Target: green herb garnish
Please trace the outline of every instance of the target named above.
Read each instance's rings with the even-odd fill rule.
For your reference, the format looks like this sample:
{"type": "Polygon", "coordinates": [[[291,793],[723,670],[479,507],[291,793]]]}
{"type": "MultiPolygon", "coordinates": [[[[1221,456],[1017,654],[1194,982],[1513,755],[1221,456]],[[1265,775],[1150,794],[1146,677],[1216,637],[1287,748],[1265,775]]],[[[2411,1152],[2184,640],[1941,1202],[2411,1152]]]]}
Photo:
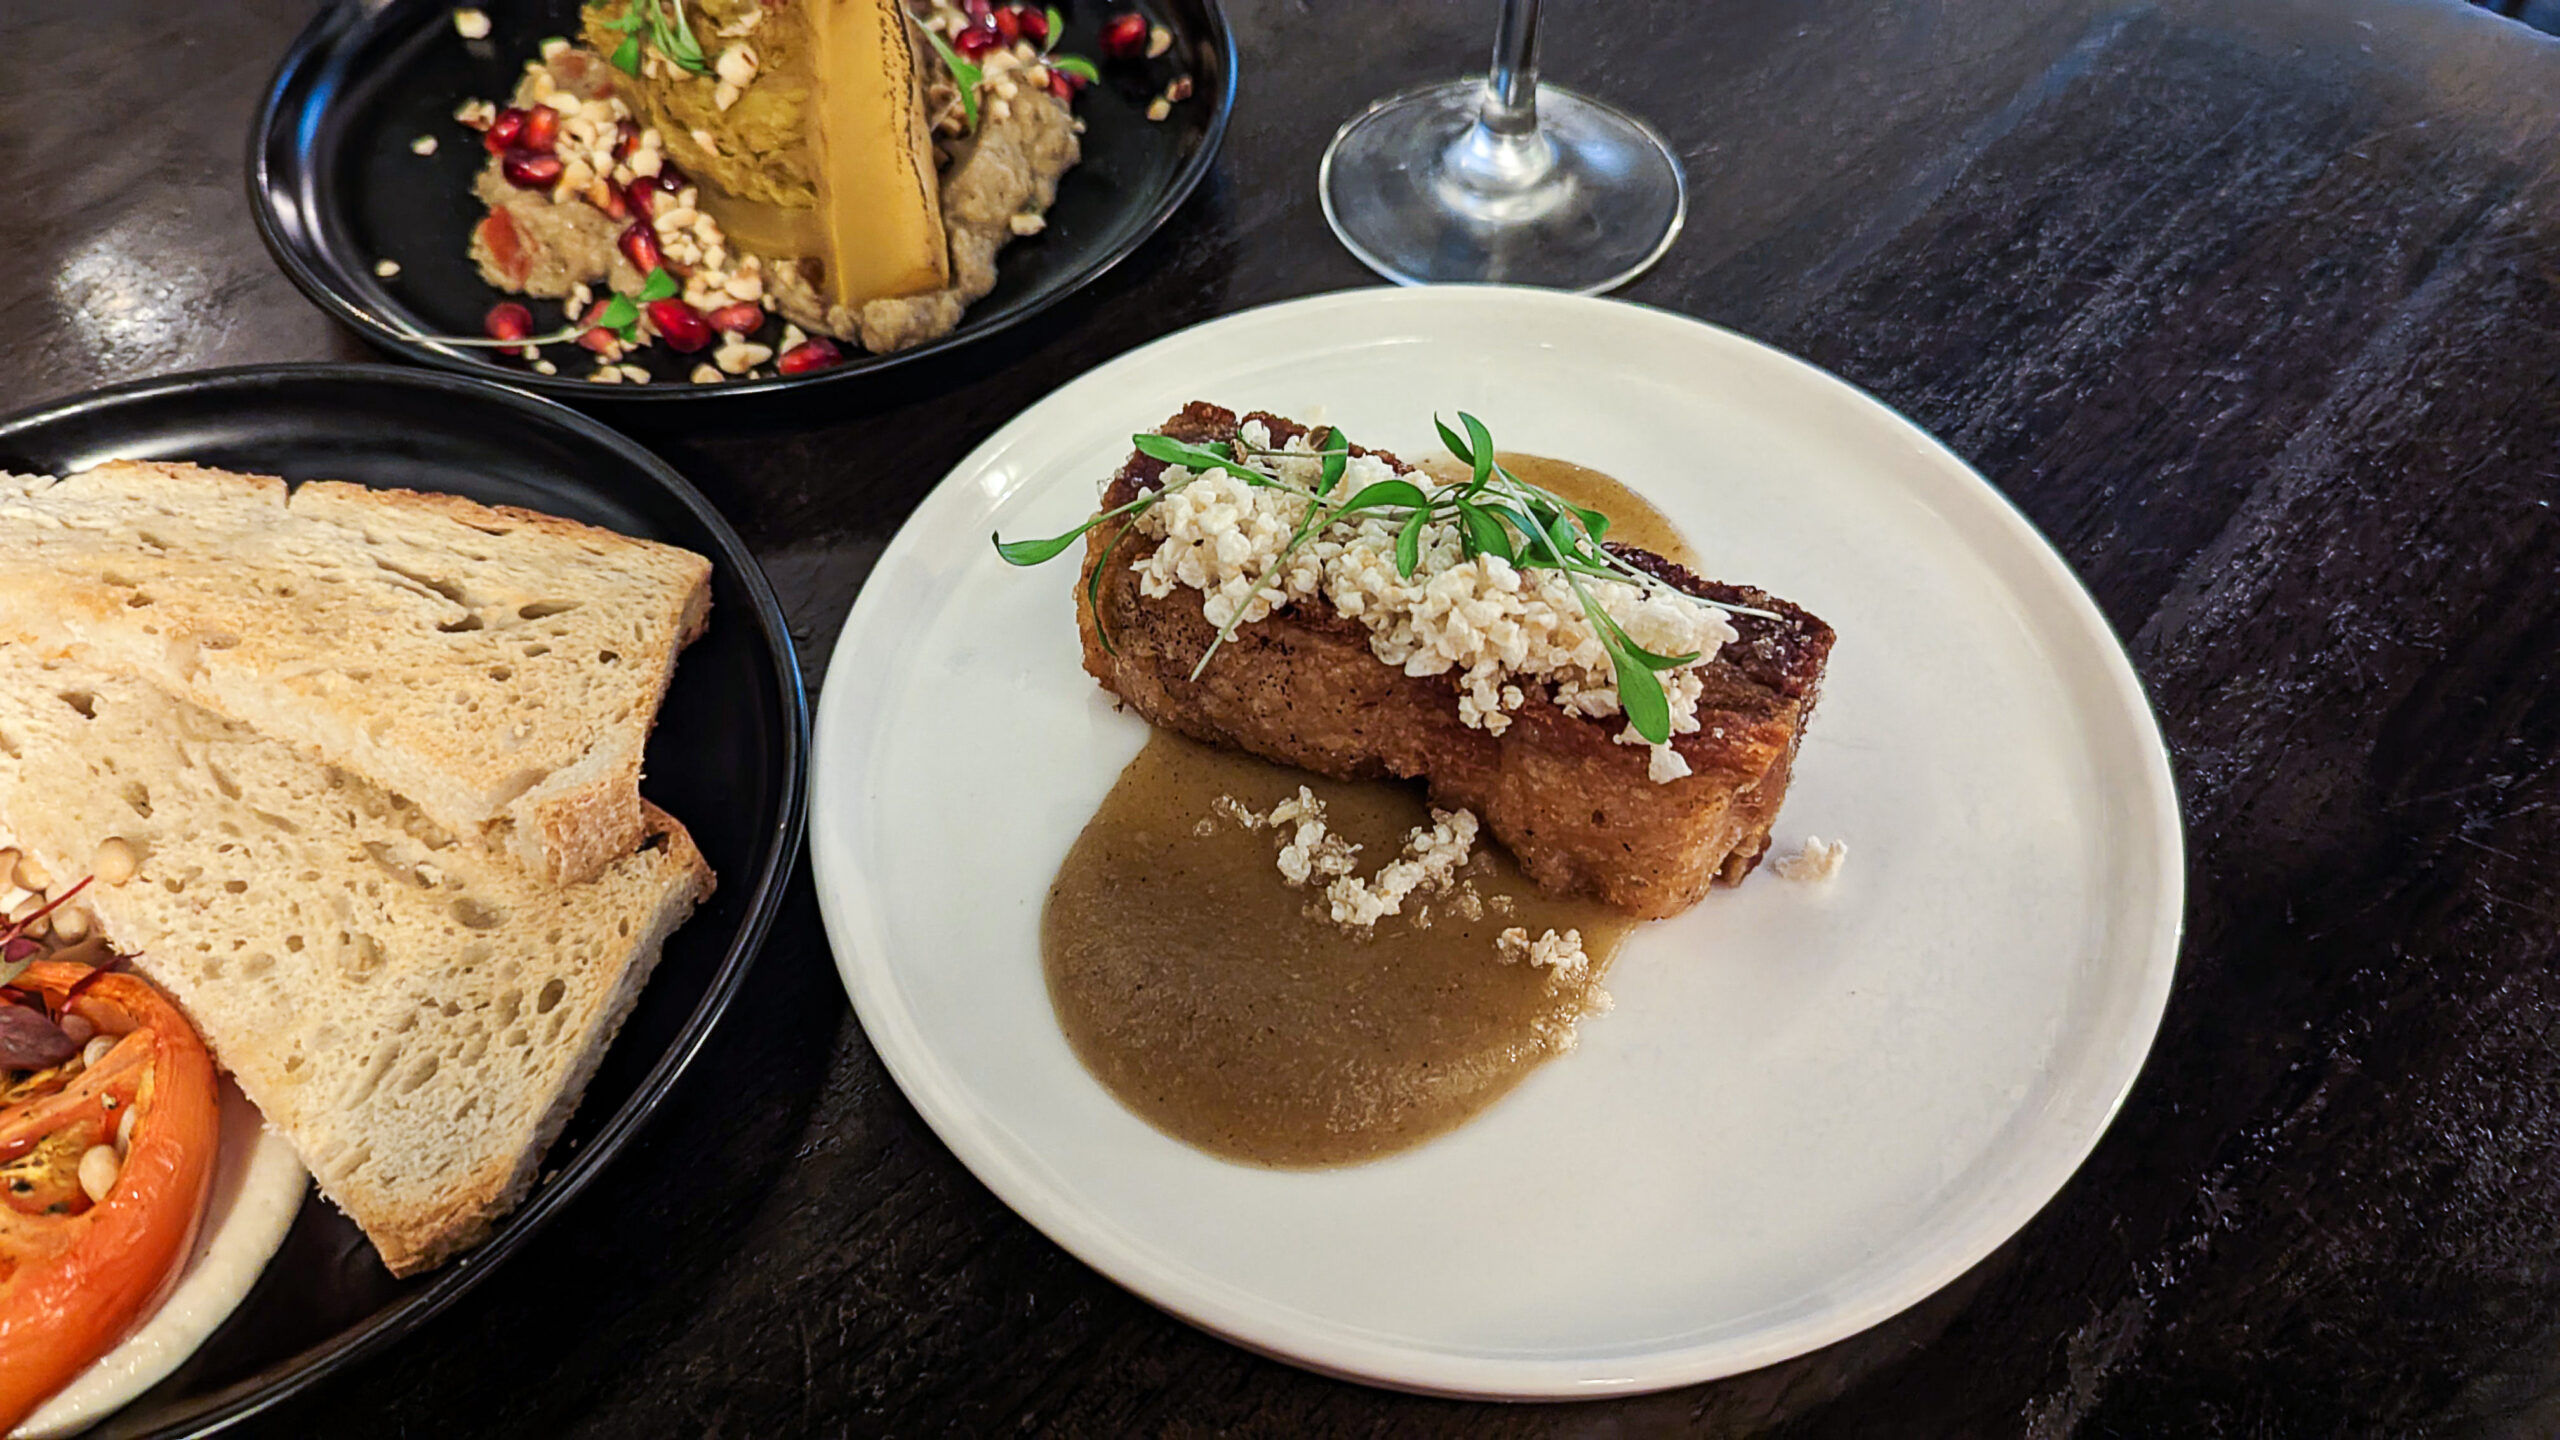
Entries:
{"type": "MultiPolygon", "coordinates": [[[[1659,673],[1696,663],[1699,654],[1661,655],[1643,648],[1592,596],[1585,581],[1601,578],[1650,590],[1672,588],[1611,551],[1601,542],[1611,523],[1606,515],[1521,480],[1498,462],[1489,429],[1475,416],[1460,411],[1461,432],[1434,418],[1440,437],[1453,456],[1470,467],[1469,478],[1427,492],[1407,479],[1376,481],[1344,501],[1332,497],[1347,470],[1350,444],[1338,427],[1323,431],[1323,443],[1313,451],[1259,450],[1248,456],[1243,443],[1198,445],[1151,433],[1132,437],[1139,454],[1201,474],[1224,472],[1256,487],[1283,490],[1308,502],[1288,542],[1247,599],[1274,589],[1303,545],[1333,526],[1368,511],[1401,518],[1394,547],[1398,572],[1408,579],[1419,569],[1423,531],[1436,518],[1454,519],[1464,556],[1495,555],[1522,569],[1553,569],[1563,574],[1610,659],[1622,710],[1639,735],[1656,745],[1669,741],[1671,720],[1659,673]],[[1318,459],[1320,483],[1311,491],[1245,464],[1246,458],[1318,459]]],[[[1092,571],[1086,593],[1106,652],[1114,648],[1098,607],[1103,569],[1136,519],[1189,480],[1159,487],[1049,540],[995,542],[1000,555],[1011,565],[1036,565],[1054,557],[1096,525],[1117,518],[1120,522],[1092,571]]],[[[1236,608],[1194,668],[1194,680],[1241,624],[1245,606],[1236,608]]],[[[1728,611],[1775,620],[1777,616],[1750,607],[1711,602],[1728,611]]]]}
{"type": "Polygon", "coordinates": [[[967,132],[974,133],[979,125],[978,89],[985,79],[982,68],[962,58],[937,30],[917,19],[910,13],[909,19],[926,38],[951,74],[964,110],[964,120],[967,132]]]}
{"type": "Polygon", "coordinates": [[[683,0],[630,0],[619,20],[598,21],[599,27],[625,36],[608,57],[613,65],[635,76],[641,74],[643,43],[681,68],[697,75],[709,76],[712,72],[685,14],[683,0]]]}

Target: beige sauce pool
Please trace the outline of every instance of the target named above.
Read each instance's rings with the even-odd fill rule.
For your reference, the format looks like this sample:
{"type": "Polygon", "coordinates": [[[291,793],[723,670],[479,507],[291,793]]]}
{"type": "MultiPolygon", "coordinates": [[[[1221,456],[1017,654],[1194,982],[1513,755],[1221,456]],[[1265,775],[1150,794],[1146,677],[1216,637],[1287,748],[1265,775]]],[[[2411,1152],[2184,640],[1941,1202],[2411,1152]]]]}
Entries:
{"type": "MultiPolygon", "coordinates": [[[[1361,847],[1357,874],[1373,877],[1429,813],[1419,788],[1383,782],[1336,782],[1156,730],[1104,800],[1063,863],[1044,909],[1042,946],[1048,988],[1065,1035],[1085,1065],[1120,1102],[1164,1132],[1223,1158],[1286,1168],[1356,1163],[1422,1143],[1471,1118],[1565,1048],[1633,922],[1599,903],[1542,895],[1487,838],[1461,881],[1482,908],[1472,919],[1459,890],[1414,900],[1367,931],[1345,930],[1326,915],[1319,887],[1290,888],[1274,865],[1280,837],[1216,814],[1222,796],[1262,813],[1306,784],[1327,805],[1327,825],[1361,847]],[[1580,980],[1558,983],[1547,969],[1500,960],[1496,936],[1515,925],[1529,934],[1578,929],[1592,964],[1580,980]]],[[[1660,513],[1602,474],[1535,457],[1502,456],[1520,478],[1612,515],[1612,535],[1689,563],[1690,550],[1660,513]]]]}

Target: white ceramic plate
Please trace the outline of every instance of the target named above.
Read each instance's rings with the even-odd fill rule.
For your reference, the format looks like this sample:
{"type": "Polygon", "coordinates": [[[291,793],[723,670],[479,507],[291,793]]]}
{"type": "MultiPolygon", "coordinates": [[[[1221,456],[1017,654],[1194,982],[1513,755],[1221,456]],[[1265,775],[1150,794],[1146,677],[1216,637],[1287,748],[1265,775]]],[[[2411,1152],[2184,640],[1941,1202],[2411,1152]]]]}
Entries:
{"type": "Polygon", "coordinates": [[[1738,1372],[1808,1351],[1878,1322],[1951,1280],[2020,1228],[2085,1158],[2136,1076],[2170,988],[2182,906],[2180,827],[2161,740],[2124,653],[2058,555],[1967,465],[1879,403],[1806,364],[1709,325],[1626,304],[1499,288],[1352,291],[1225,317],[1130,353],[1056,392],[994,435],[930,495],[878,563],[840,637],[818,715],[812,818],[817,889],[848,991],[874,1046],[929,1124],[999,1197],[1083,1260],[1161,1306],[1244,1345],[1331,1373],[1414,1390],[1507,1398],[1642,1392],[1738,1372]],[[1354,438],[1420,459],[1434,452],[1432,413],[1483,416],[1503,447],[1592,464],[1646,493],[1697,541],[1712,575],[1767,587],[1830,620],[1840,636],[1776,838],[1846,837],[1852,853],[1836,881],[1810,887],[1759,874],[1632,939],[1608,979],[1617,1010],[1583,1026],[1583,1044],[1452,1135],[1372,1165],[1287,1174],[1224,1163],[1167,1138],[1126,1112],[1079,1067],[1053,1020],[1037,951],[1037,916],[1056,865],[1144,734],[1079,669],[1069,558],[1028,573],[1001,564],[987,538],[1050,535],[1077,523],[1138,432],[1194,399],[1341,423],[1354,438]]]}
{"type": "Polygon", "coordinates": [[[218,1157],[206,1210],[188,1264],[157,1310],[133,1332],[10,1432],[10,1440],[49,1440],[77,1433],[149,1389],[187,1359],[238,1308],[284,1240],[302,1203],[309,1176],[288,1142],[264,1125],[263,1117],[226,1075],[219,1084],[222,1100],[218,1157]]]}

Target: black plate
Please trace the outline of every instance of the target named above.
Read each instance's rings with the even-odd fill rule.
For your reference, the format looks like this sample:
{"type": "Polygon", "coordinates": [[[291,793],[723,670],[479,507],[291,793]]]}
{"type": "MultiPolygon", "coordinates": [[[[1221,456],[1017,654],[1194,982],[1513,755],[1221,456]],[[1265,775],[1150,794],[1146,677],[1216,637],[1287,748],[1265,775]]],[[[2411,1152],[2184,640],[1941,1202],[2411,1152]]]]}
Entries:
{"type": "MultiPolygon", "coordinates": [[[[576,0],[488,4],[494,28],[486,41],[464,42],[453,29],[447,0],[341,1],[326,7],[286,56],[259,109],[251,135],[249,199],[263,237],[287,274],[317,304],[376,344],[404,357],[582,402],[698,399],[841,384],[990,335],[1028,318],[1101,275],[1160,226],[1206,173],[1230,118],[1237,52],[1219,0],[1147,0],[1147,10],[1176,34],[1175,47],[1155,62],[1111,64],[1076,106],[1087,125],[1082,162],[1063,179],[1045,231],[1003,249],[997,287],[944,339],[887,355],[868,355],[849,345],[842,365],[796,377],[695,386],[685,378],[705,356],[677,356],[657,344],[635,356],[662,384],[606,386],[581,379],[592,359],[572,345],[549,348],[561,375],[539,376],[522,363],[405,338],[417,333],[477,336],[499,293],[482,281],[466,253],[469,233],[483,213],[469,189],[486,156],[477,135],[451,118],[455,105],[469,96],[503,101],[544,37],[576,32],[576,0]],[[1196,88],[1162,123],[1144,119],[1146,103],[1185,69],[1196,88]],[[437,153],[421,158],[409,146],[421,134],[437,138],[437,153]],[[383,258],[402,267],[389,281],[373,273],[383,258]]],[[[1068,18],[1062,50],[1097,55],[1099,26],[1125,0],[1060,0],[1068,18]]],[[[552,326],[556,302],[534,302],[538,326],[552,326]]]]}
{"type": "Polygon", "coordinates": [[[60,474],[114,457],[185,459],[234,470],[456,493],[480,501],[525,506],[692,549],[714,561],[710,628],[681,660],[648,750],[646,793],[685,822],[719,876],[716,895],[676,933],[530,1195],[481,1248],[424,1276],[395,1281],[353,1224],[313,1192],[254,1292],[186,1365],[91,1434],[200,1433],[242,1418],[419,1326],[525,1243],[636,1131],[690,1060],[735,992],[778,907],[802,840],[808,714],[784,616],[764,575],[736,534],[683,478],[633,442],[561,406],[480,381],[384,366],[267,366],[176,376],[108,389],[0,419],[0,471],[60,474]]]}

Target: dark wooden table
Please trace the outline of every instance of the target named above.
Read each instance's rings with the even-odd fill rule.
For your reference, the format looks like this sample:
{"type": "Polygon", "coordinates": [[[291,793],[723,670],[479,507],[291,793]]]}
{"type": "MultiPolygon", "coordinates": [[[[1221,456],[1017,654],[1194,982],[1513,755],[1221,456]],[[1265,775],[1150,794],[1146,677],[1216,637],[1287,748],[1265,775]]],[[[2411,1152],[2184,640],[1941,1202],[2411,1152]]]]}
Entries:
{"type": "MultiPolygon", "coordinates": [[[[2093,1161],[2023,1234],[1945,1292],[1865,1335],[1772,1370],[1675,1394],[1583,1407],[1495,1408],[1402,1397],[1325,1381],[1227,1347],[1116,1291],[1002,1208],[932,1138],[886,1078],[840,996],[805,880],[739,1006],[643,1139],[547,1235],[425,1332],[270,1418],[278,1433],[755,1436],[886,1432],[1627,1433],[2114,1436],[2560,1433],[2560,518],[2560,45],[2451,0],[1622,0],[1551,5],[1550,74],[1633,105],[1676,139],[1697,189],[1689,231],[1630,297],[1709,318],[1806,356],[1881,395],[1964,453],[2054,537],[2128,641],[2173,743],[2190,833],[2192,910],[2178,986],[2149,1068],[2093,1161]]],[[[737,520],[792,608],[811,679],[872,559],[920,494],[1003,418],[1092,364],[1181,325],[1269,300],[1368,280],[1327,236],[1311,182],[1331,125],[1371,96],[1481,60],[1489,0],[1235,0],[1247,76],[1233,135],[1205,192],[1097,291],[972,355],[794,426],[644,432],[737,520]]],[[[185,367],[367,354],[300,299],[258,246],[239,173],[251,100],[313,3],[15,2],[0,7],[1,369],[9,405],[185,367]]]]}

